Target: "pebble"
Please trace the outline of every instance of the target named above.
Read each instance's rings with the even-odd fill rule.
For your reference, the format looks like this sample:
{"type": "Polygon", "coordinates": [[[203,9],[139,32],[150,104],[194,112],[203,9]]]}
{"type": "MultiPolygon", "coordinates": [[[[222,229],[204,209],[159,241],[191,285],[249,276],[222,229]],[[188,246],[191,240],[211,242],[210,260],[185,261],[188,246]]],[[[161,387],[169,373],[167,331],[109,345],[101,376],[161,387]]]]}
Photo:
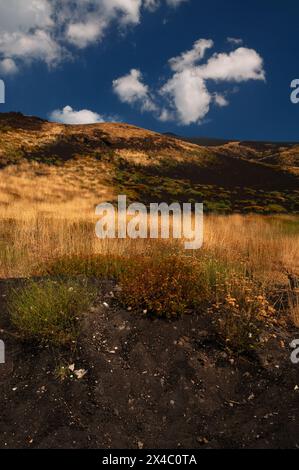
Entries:
{"type": "Polygon", "coordinates": [[[84,369],[82,369],[74,371],[74,373],[78,380],[81,380],[87,373],[88,372],[84,369]]]}

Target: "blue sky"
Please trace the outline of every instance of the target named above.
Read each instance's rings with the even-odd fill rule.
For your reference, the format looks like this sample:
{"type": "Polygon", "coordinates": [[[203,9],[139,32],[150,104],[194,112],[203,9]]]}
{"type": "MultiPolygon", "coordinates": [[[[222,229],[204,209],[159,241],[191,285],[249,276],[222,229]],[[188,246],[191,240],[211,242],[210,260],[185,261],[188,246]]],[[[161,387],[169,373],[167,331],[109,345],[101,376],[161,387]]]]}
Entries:
{"type": "Polygon", "coordinates": [[[0,76],[6,83],[6,104],[1,106],[0,111],[20,111],[27,114],[69,122],[85,122],[107,120],[119,120],[162,132],[172,132],[183,135],[258,140],[288,140],[299,141],[299,107],[290,102],[290,82],[299,77],[299,68],[297,38],[299,6],[292,1],[266,0],[237,1],[165,0],[98,0],[75,0],[75,8],[65,9],[70,0],[64,0],[63,10],[60,0],[40,0],[38,12],[33,0],[0,0],[0,76]]]}

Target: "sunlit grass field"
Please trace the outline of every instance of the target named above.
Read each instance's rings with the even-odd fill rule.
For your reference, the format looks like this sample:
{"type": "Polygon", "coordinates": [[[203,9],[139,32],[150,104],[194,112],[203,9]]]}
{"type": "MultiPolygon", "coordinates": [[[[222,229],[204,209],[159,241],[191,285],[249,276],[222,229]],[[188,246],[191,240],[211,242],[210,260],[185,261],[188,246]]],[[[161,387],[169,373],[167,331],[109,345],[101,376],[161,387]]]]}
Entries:
{"type": "Polygon", "coordinates": [[[229,266],[244,267],[254,275],[262,278],[269,283],[274,283],[278,280],[283,281],[287,272],[292,273],[299,269],[299,216],[222,215],[206,215],[204,219],[204,244],[202,249],[186,253],[182,244],[174,240],[167,241],[151,240],[99,240],[95,233],[96,216],[94,210],[88,211],[84,204],[73,207],[60,205],[51,205],[51,211],[25,207],[0,209],[0,242],[1,246],[0,257],[0,278],[31,276],[43,271],[45,265],[50,261],[65,257],[76,256],[89,257],[100,254],[131,257],[137,254],[145,254],[163,251],[175,251],[178,255],[187,255],[201,259],[207,255],[220,260],[229,266]]]}
{"type": "MultiPolygon", "coordinates": [[[[2,209],[0,213],[0,275],[1,279],[16,278],[27,278],[54,279],[54,288],[49,280],[44,284],[29,284],[25,291],[13,293],[10,303],[13,307],[12,316],[17,327],[34,337],[34,332],[47,338],[47,327],[45,333],[44,320],[53,333],[51,322],[59,317],[60,305],[72,305],[79,288],[81,302],[84,291],[90,300],[88,283],[84,289],[79,282],[69,291],[69,280],[80,279],[112,280],[120,286],[120,304],[133,311],[169,318],[177,317],[188,312],[208,312],[216,319],[221,336],[238,351],[250,348],[259,337],[260,325],[264,321],[299,326],[298,292],[299,250],[299,217],[293,216],[225,215],[205,215],[204,220],[204,246],[198,250],[185,250],[183,240],[117,240],[101,240],[96,237],[95,228],[98,217],[83,204],[76,207],[52,204],[46,211],[37,206],[2,209]],[[32,315],[33,311],[39,311],[39,316],[32,315]],[[58,278],[59,290],[55,287],[58,278]],[[61,304],[57,297],[61,293],[61,304]]],[[[66,334],[61,333],[62,341],[72,337],[68,329],[66,334]]]]}

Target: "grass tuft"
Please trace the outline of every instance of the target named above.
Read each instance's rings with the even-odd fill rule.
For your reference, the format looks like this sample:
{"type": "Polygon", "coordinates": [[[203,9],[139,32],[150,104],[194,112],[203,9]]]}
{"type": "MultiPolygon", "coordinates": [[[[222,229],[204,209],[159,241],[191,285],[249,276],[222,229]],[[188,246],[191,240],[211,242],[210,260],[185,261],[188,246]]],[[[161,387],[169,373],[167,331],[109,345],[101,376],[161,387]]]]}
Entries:
{"type": "Polygon", "coordinates": [[[30,281],[23,287],[12,291],[9,298],[8,307],[12,322],[24,340],[36,340],[40,342],[60,346],[67,345],[77,340],[79,332],[79,322],[81,314],[90,306],[94,298],[94,290],[86,284],[68,281],[40,280],[42,281],[30,281]]]}

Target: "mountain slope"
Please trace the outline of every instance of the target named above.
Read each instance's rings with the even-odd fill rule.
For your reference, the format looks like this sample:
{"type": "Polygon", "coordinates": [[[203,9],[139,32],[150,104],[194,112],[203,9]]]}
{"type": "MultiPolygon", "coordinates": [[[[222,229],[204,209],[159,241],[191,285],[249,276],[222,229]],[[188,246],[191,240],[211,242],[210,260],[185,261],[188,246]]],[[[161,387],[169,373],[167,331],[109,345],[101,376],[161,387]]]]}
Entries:
{"type": "Polygon", "coordinates": [[[94,205],[104,200],[114,200],[118,194],[127,194],[130,200],[149,202],[163,201],[168,202],[204,202],[207,211],[230,212],[299,212],[298,145],[259,144],[234,142],[204,147],[184,141],[170,135],[164,135],[125,124],[110,123],[80,126],[68,126],[49,122],[15,113],[0,114],[0,208],[17,207],[28,204],[40,204],[45,212],[57,203],[88,210],[93,210],[94,205]]]}
{"type": "Polygon", "coordinates": [[[274,165],[277,165],[295,174],[299,175],[299,143],[275,142],[263,142],[241,141],[230,141],[218,139],[204,138],[183,138],[175,136],[178,139],[195,144],[199,146],[209,147],[213,147],[218,153],[228,155],[244,158],[251,161],[257,161],[274,165]]]}

